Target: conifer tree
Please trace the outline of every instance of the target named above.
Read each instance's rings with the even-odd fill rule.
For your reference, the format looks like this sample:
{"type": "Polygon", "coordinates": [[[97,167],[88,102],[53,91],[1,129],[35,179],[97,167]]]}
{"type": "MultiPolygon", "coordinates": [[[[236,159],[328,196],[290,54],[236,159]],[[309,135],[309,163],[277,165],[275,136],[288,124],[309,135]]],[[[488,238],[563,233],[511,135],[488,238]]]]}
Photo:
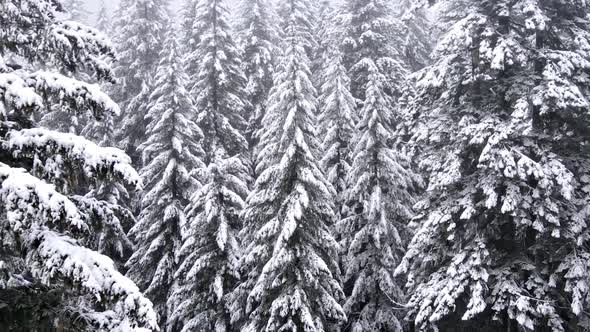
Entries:
{"type": "Polygon", "coordinates": [[[523,0],[482,2],[452,0],[440,2],[446,10],[443,17],[453,20],[437,47],[434,63],[418,74],[418,96],[413,106],[417,119],[412,144],[423,146],[423,152],[417,156],[429,177],[429,196],[422,204],[422,217],[416,220],[417,231],[397,273],[407,273],[412,296],[409,304],[410,314],[419,329],[425,330],[432,326],[495,331],[505,329],[574,331],[588,325],[590,254],[588,248],[588,156],[588,83],[584,78],[590,71],[588,47],[590,27],[587,22],[588,3],[578,1],[540,2],[523,0]]]}
{"type": "Polygon", "coordinates": [[[394,279],[393,272],[404,253],[405,245],[410,237],[406,224],[412,216],[410,208],[413,202],[412,193],[421,180],[406,167],[407,163],[397,151],[389,146],[393,135],[393,116],[384,88],[385,77],[374,64],[369,63],[369,80],[367,86],[366,99],[361,112],[361,119],[356,129],[354,144],[353,162],[348,175],[349,186],[345,196],[347,206],[353,211],[338,223],[337,230],[342,239],[342,246],[345,250],[345,284],[350,285],[344,307],[349,317],[350,331],[402,331],[400,304],[404,302],[403,286],[394,279]]]}
{"type": "Polygon", "coordinates": [[[67,16],[68,20],[85,23],[88,21],[90,14],[86,7],[85,1],[81,0],[63,0],[63,4],[66,11],[68,15],[67,16]]]}
{"type": "Polygon", "coordinates": [[[346,35],[344,41],[344,62],[353,83],[351,89],[353,96],[364,101],[364,95],[369,78],[369,68],[371,63],[375,64],[381,73],[385,76],[384,91],[390,97],[398,98],[404,89],[404,83],[407,73],[400,46],[405,43],[398,33],[404,29],[400,21],[395,18],[389,1],[383,0],[346,0],[345,4],[348,17],[347,22],[346,35]]]}
{"type": "Polygon", "coordinates": [[[320,164],[328,180],[336,191],[335,203],[337,215],[340,216],[343,212],[343,194],[347,186],[347,175],[350,171],[352,153],[351,143],[357,121],[356,112],[356,101],[352,96],[349,89],[351,83],[346,70],[343,65],[341,53],[335,46],[331,46],[323,57],[326,61],[326,67],[322,76],[325,82],[322,87],[322,93],[319,99],[320,110],[319,123],[323,133],[321,146],[322,156],[320,164]]]}
{"type": "Polygon", "coordinates": [[[119,124],[116,138],[118,143],[132,158],[136,164],[140,164],[141,158],[137,148],[145,139],[145,129],[150,120],[146,117],[149,98],[153,90],[151,86],[159,60],[159,55],[163,47],[165,32],[168,25],[168,0],[122,0],[117,9],[114,24],[115,34],[113,38],[118,52],[118,60],[115,69],[116,76],[119,81],[118,88],[113,91],[114,98],[122,108],[122,116],[116,120],[119,124]]]}
{"type": "Polygon", "coordinates": [[[315,90],[309,78],[309,61],[305,49],[309,23],[305,10],[306,1],[291,0],[284,4],[285,40],[281,45],[284,52],[276,74],[268,111],[263,120],[264,132],[262,136],[258,167],[261,171],[252,194],[248,197],[248,206],[244,213],[245,223],[243,240],[246,247],[240,270],[243,274],[243,281],[232,295],[232,320],[243,324],[242,331],[332,331],[346,319],[339,302],[342,297],[340,282],[340,273],[337,261],[337,243],[328,229],[334,220],[333,203],[333,189],[320,170],[317,159],[319,144],[314,127],[316,106],[315,90]]]}
{"type": "Polygon", "coordinates": [[[98,13],[97,14],[96,23],[95,25],[98,30],[108,35],[112,35],[113,32],[111,30],[112,27],[111,18],[104,0],[101,0],[98,13]]]}
{"type": "MultiPolygon", "coordinates": [[[[43,114],[39,122],[39,126],[65,133],[80,134],[85,125],[85,119],[92,116],[85,113],[78,109],[69,107],[65,105],[43,114]]],[[[89,14],[85,7],[83,0],[64,0],[62,4],[65,16],[67,20],[72,21],[72,25],[75,25],[74,21],[78,23],[82,23],[88,18],[89,14]]],[[[76,76],[85,81],[90,81],[91,77],[81,70],[75,72],[70,68],[60,68],[60,73],[67,76],[76,76]]]]}
{"type": "Polygon", "coordinates": [[[277,10],[279,17],[279,32],[283,40],[288,38],[288,33],[290,22],[284,20],[285,17],[289,17],[293,6],[297,7],[296,10],[305,19],[301,19],[299,23],[300,25],[297,30],[297,33],[304,48],[307,56],[310,60],[314,58],[314,51],[317,49],[318,43],[316,32],[318,23],[315,14],[319,12],[318,2],[309,0],[300,0],[293,3],[290,1],[285,1],[277,3],[277,10]]]}
{"type": "Polygon", "coordinates": [[[403,28],[394,32],[400,36],[393,41],[403,40],[401,53],[404,63],[409,71],[414,72],[430,64],[430,56],[432,52],[432,48],[434,41],[432,24],[427,17],[425,8],[413,6],[414,2],[410,0],[399,0],[394,10],[394,14],[399,20],[403,28]]]}
{"type": "Polygon", "coordinates": [[[61,109],[86,111],[100,118],[105,114],[116,114],[119,110],[116,104],[96,86],[58,73],[66,70],[74,73],[87,69],[96,80],[112,79],[111,69],[102,62],[103,57],[113,57],[112,49],[103,35],[95,30],[73,22],[60,20],[61,7],[51,0],[3,1],[0,19],[0,242],[0,315],[4,327],[10,330],[45,330],[55,328],[82,331],[141,331],[157,329],[156,315],[149,300],[142,295],[136,285],[117,271],[113,260],[102,254],[121,255],[129,243],[122,228],[123,219],[132,215],[127,210],[116,204],[88,195],[88,188],[100,182],[109,182],[131,187],[139,186],[139,176],[130,165],[130,159],[119,149],[99,147],[81,137],[38,128],[32,115],[61,109]],[[4,326],[6,317],[14,319],[4,326]],[[33,68],[55,68],[39,70],[33,68]]]}
{"type": "Polygon", "coordinates": [[[321,0],[317,6],[317,12],[315,15],[318,19],[314,32],[314,36],[317,41],[317,47],[314,49],[313,56],[310,60],[312,64],[311,69],[314,79],[314,85],[320,90],[325,82],[323,75],[329,62],[330,50],[332,47],[339,46],[340,41],[332,39],[336,36],[335,31],[339,26],[335,24],[334,18],[335,10],[329,0],[321,0]]]}
{"type": "MultiPolygon", "coordinates": [[[[186,33],[191,36],[186,63],[186,70],[189,77],[189,90],[195,101],[199,114],[217,113],[228,120],[231,127],[241,131],[246,130],[245,113],[247,102],[245,96],[246,79],[241,68],[241,57],[230,32],[229,15],[225,1],[213,0],[188,0],[185,9],[187,14],[193,13],[194,17],[185,17],[184,24],[191,29],[186,33]]],[[[200,116],[199,125],[203,128],[206,140],[210,139],[217,140],[223,134],[226,146],[235,145],[227,150],[230,156],[243,152],[243,135],[231,139],[232,134],[217,133],[217,131],[225,131],[224,127],[210,123],[202,123],[214,118],[210,116],[200,116]]],[[[212,146],[206,142],[204,146],[212,146]]]]}
{"type": "Polygon", "coordinates": [[[167,300],[173,290],[176,267],[175,256],[180,248],[181,242],[180,226],[185,222],[184,210],[192,192],[200,186],[193,171],[202,168],[203,151],[200,142],[203,137],[201,130],[192,119],[195,114],[194,107],[185,86],[187,78],[184,73],[174,30],[167,37],[155,78],[155,88],[147,108],[150,121],[146,130],[147,140],[139,146],[145,165],[140,172],[144,185],[144,192],[140,205],[142,209],[136,224],[130,231],[130,235],[137,245],[133,254],[127,263],[128,270],[127,274],[136,282],[145,295],[152,299],[160,317],[160,325],[167,330],[172,330],[168,320],[175,308],[167,307],[167,300]]]}
{"type": "Polygon", "coordinates": [[[272,9],[267,0],[243,0],[241,8],[242,20],[239,25],[240,35],[240,45],[243,55],[243,68],[247,80],[246,89],[246,97],[251,108],[247,113],[248,126],[246,134],[252,149],[257,145],[256,131],[260,129],[261,122],[266,110],[266,105],[269,93],[273,83],[273,75],[277,52],[275,44],[277,38],[274,25],[272,21],[273,17],[272,9]]]}
{"type": "Polygon", "coordinates": [[[229,33],[228,16],[225,2],[215,0],[199,0],[194,5],[190,0],[185,7],[185,14],[194,12],[192,19],[185,18],[185,24],[193,29],[188,33],[198,36],[198,40],[192,39],[196,44],[188,56],[187,69],[189,73],[197,112],[196,121],[204,133],[203,147],[205,152],[203,159],[206,167],[200,170],[203,186],[193,194],[186,209],[187,220],[182,229],[183,243],[178,253],[180,264],[175,275],[181,283],[169,301],[175,309],[172,319],[177,326],[182,326],[182,331],[224,331],[230,329],[230,313],[226,297],[239,278],[237,267],[239,248],[237,233],[241,228],[240,216],[248,190],[247,186],[248,174],[245,166],[247,142],[241,132],[247,126],[242,114],[247,104],[244,98],[245,79],[240,67],[239,54],[229,33]]]}

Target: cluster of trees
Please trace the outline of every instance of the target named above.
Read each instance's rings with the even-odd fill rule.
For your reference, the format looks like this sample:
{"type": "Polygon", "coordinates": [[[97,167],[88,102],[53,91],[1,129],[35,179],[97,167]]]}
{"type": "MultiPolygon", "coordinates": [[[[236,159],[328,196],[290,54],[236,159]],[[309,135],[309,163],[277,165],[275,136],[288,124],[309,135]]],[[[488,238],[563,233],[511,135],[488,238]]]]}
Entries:
{"type": "Polygon", "coordinates": [[[171,13],[168,0],[121,0],[112,21],[102,1],[95,30],[75,22],[88,19],[80,0],[0,0],[0,322],[10,330],[167,331],[473,331],[582,331],[590,328],[590,29],[590,4],[581,0],[345,0],[340,4],[325,0],[243,0],[238,13],[230,13],[227,0],[185,0],[178,16],[171,13]]]}

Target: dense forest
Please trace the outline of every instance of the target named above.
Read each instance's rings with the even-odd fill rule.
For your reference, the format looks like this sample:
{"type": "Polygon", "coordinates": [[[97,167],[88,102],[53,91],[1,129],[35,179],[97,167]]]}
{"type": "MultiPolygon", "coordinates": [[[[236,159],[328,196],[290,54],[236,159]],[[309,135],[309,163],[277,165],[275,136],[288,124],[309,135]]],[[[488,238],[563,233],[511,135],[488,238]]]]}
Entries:
{"type": "Polygon", "coordinates": [[[590,331],[590,2],[583,0],[238,0],[183,0],[179,10],[167,0],[121,0],[114,12],[103,0],[94,14],[83,0],[0,0],[0,331],[203,332],[388,332],[419,331],[480,332],[590,331]]]}

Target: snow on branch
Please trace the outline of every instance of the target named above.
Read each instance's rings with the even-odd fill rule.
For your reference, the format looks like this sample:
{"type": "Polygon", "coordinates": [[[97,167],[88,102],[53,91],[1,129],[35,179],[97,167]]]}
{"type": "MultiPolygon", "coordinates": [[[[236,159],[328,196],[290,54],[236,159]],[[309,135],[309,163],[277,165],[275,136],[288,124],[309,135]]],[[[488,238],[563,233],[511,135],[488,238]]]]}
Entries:
{"type": "Polygon", "coordinates": [[[80,246],[71,238],[56,233],[45,228],[41,228],[31,232],[28,238],[29,245],[37,248],[30,252],[28,259],[34,261],[33,271],[37,278],[48,282],[60,277],[66,278],[93,294],[99,302],[115,301],[115,311],[121,320],[113,330],[118,331],[158,331],[156,314],[151,301],[144,297],[134,283],[117,271],[111,259],[94,251],[80,246]]]}
{"type": "Polygon", "coordinates": [[[13,73],[0,73],[0,102],[16,109],[33,108],[39,107],[43,104],[42,99],[35,91],[35,90],[27,86],[26,82],[20,77],[13,73]]]}
{"type": "Polygon", "coordinates": [[[103,112],[108,112],[114,115],[120,115],[120,108],[108,95],[102,92],[98,84],[91,84],[67,77],[60,74],[38,71],[27,76],[26,80],[29,87],[34,87],[37,91],[54,95],[59,95],[62,102],[66,101],[72,103],[77,109],[86,110],[91,110],[96,114],[100,114],[103,112]]]}
{"type": "Polygon", "coordinates": [[[56,48],[62,51],[69,56],[64,58],[67,66],[77,65],[81,63],[86,64],[90,64],[100,78],[112,79],[112,71],[109,64],[105,60],[104,54],[112,59],[115,58],[112,45],[108,38],[101,32],[95,29],[73,21],[62,21],[55,24],[51,27],[51,40],[56,48]]]}
{"type": "Polygon", "coordinates": [[[57,132],[39,128],[10,131],[4,143],[4,148],[12,152],[15,157],[34,157],[37,162],[45,162],[41,170],[46,175],[56,177],[63,171],[64,160],[71,163],[78,164],[83,170],[85,175],[90,179],[99,174],[110,174],[125,181],[126,183],[137,187],[141,186],[141,180],[138,174],[131,165],[131,159],[120,149],[109,147],[101,147],[90,141],[73,134],[57,132]]]}
{"type": "Polygon", "coordinates": [[[8,221],[15,232],[30,227],[25,224],[35,221],[42,221],[55,222],[66,220],[68,225],[74,230],[82,231],[86,231],[88,227],[79,212],[75,204],[66,197],[55,190],[54,186],[47,183],[29,174],[23,169],[12,168],[5,164],[0,163],[0,210],[5,212],[8,221]]]}
{"type": "Polygon", "coordinates": [[[50,95],[59,96],[58,102],[62,103],[67,103],[73,108],[80,112],[88,110],[93,112],[95,116],[100,117],[105,113],[116,115],[120,114],[120,109],[118,105],[100,89],[99,85],[86,83],[59,74],[39,71],[31,74],[24,74],[19,71],[8,73],[0,73],[0,99],[4,104],[18,110],[26,108],[37,108],[42,106],[44,99],[40,96],[50,95]]]}

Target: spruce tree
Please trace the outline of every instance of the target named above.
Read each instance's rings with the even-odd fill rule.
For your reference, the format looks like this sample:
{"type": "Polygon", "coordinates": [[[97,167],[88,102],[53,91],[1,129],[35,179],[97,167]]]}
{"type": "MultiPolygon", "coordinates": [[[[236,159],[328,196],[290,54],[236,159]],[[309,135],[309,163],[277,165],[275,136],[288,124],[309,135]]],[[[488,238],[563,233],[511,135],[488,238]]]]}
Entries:
{"type": "Polygon", "coordinates": [[[356,98],[363,100],[369,78],[369,68],[372,62],[385,77],[384,90],[389,97],[398,98],[404,89],[404,84],[407,74],[407,70],[400,47],[404,44],[399,32],[404,30],[400,21],[394,17],[394,13],[391,7],[391,3],[385,0],[346,0],[345,4],[348,17],[346,21],[346,33],[343,46],[345,67],[349,70],[349,74],[353,82],[351,91],[356,98]]]}
{"type": "Polygon", "coordinates": [[[394,116],[387,100],[388,96],[384,91],[385,78],[375,64],[368,63],[369,79],[360,121],[355,131],[353,161],[348,176],[348,189],[345,195],[346,204],[351,210],[350,214],[338,223],[337,230],[342,239],[342,246],[345,250],[345,284],[351,289],[347,289],[347,299],[344,307],[349,317],[350,331],[403,331],[400,319],[403,315],[401,304],[404,300],[403,286],[392,275],[404,252],[405,246],[410,237],[406,224],[412,216],[411,207],[413,200],[412,193],[420,182],[419,177],[407,169],[407,163],[399,152],[389,146],[394,133],[392,120],[394,116]]]}
{"type": "Polygon", "coordinates": [[[329,229],[335,218],[333,210],[333,189],[320,170],[317,158],[319,145],[315,130],[316,92],[309,78],[309,61],[305,49],[309,23],[305,6],[309,3],[299,0],[290,0],[283,6],[283,20],[287,23],[283,32],[285,39],[281,45],[284,53],[275,76],[275,86],[272,91],[268,111],[263,120],[264,132],[261,137],[261,149],[258,167],[261,171],[252,194],[248,197],[248,206],[244,213],[245,222],[243,241],[246,246],[243,258],[240,264],[243,281],[232,294],[232,319],[242,326],[242,331],[332,331],[346,319],[339,302],[342,297],[339,268],[337,261],[337,244],[329,229]]]}
{"type": "Polygon", "coordinates": [[[274,44],[277,40],[273,18],[272,8],[267,0],[243,0],[241,6],[241,14],[242,20],[239,26],[240,46],[243,56],[242,66],[247,80],[246,89],[246,97],[251,108],[247,113],[248,126],[246,134],[252,150],[257,144],[257,130],[261,129],[261,122],[266,112],[266,105],[269,93],[273,83],[273,74],[278,50],[274,44]]]}
{"type": "Polygon", "coordinates": [[[181,244],[181,236],[180,227],[185,221],[184,209],[188,203],[191,193],[200,186],[193,171],[202,168],[203,151],[200,142],[203,137],[201,130],[192,119],[195,115],[194,107],[185,87],[187,80],[180,57],[175,31],[171,31],[167,37],[155,78],[154,91],[150,97],[147,116],[151,120],[146,129],[147,140],[140,145],[139,149],[142,153],[144,166],[140,172],[144,185],[144,192],[140,204],[142,209],[137,222],[130,232],[131,237],[137,245],[133,254],[127,263],[128,270],[127,275],[135,281],[146,296],[152,299],[160,317],[160,325],[167,330],[173,330],[167,319],[175,308],[167,306],[167,299],[172,293],[175,283],[174,276],[177,266],[175,258],[181,244]]]}
{"type": "Polygon", "coordinates": [[[590,254],[588,244],[588,172],[589,168],[588,131],[588,83],[585,77],[590,69],[588,47],[590,27],[587,22],[588,3],[579,1],[496,1],[479,2],[452,0],[439,2],[447,9],[443,17],[453,21],[436,48],[434,64],[421,71],[418,77],[418,96],[413,106],[417,115],[413,145],[422,145],[423,151],[417,156],[429,177],[428,198],[421,204],[423,211],[416,221],[417,231],[397,273],[408,273],[408,285],[413,292],[409,304],[411,316],[419,329],[425,330],[430,327],[496,331],[504,329],[575,331],[588,326],[590,254]]]}
{"type": "Polygon", "coordinates": [[[198,112],[203,115],[199,117],[199,124],[204,131],[206,141],[204,147],[211,147],[207,140],[216,140],[223,134],[228,155],[233,155],[243,152],[244,146],[242,134],[223,133],[230,129],[224,129],[225,124],[208,123],[216,116],[204,114],[215,113],[227,119],[231,127],[241,131],[246,130],[245,113],[247,102],[245,96],[246,79],[241,68],[241,57],[232,36],[229,24],[229,14],[226,2],[217,0],[188,0],[185,6],[186,14],[194,13],[194,17],[184,17],[185,26],[190,27],[187,35],[192,36],[187,50],[186,69],[189,79],[189,89],[195,101],[198,112]]]}
{"type": "Polygon", "coordinates": [[[86,7],[85,1],[81,0],[63,0],[63,6],[67,13],[68,20],[79,22],[83,22],[85,23],[88,21],[90,14],[86,7]]]}
{"type": "Polygon", "coordinates": [[[119,149],[101,147],[81,137],[38,128],[33,115],[61,109],[89,112],[99,118],[106,114],[117,114],[120,108],[96,86],[58,73],[62,71],[76,72],[87,69],[98,80],[112,78],[111,69],[99,59],[113,57],[110,45],[96,30],[58,19],[63,13],[51,0],[3,1],[0,13],[0,304],[0,322],[9,330],[47,330],[52,328],[85,331],[141,331],[157,329],[156,315],[149,300],[142,295],[136,285],[117,271],[113,260],[102,254],[121,255],[129,244],[122,227],[125,218],[133,219],[129,211],[114,203],[88,195],[88,189],[101,182],[115,183],[132,188],[139,185],[139,176],[130,165],[130,159],[119,149]]]}
{"type": "Polygon", "coordinates": [[[357,119],[356,101],[350,92],[350,79],[342,63],[342,56],[340,52],[335,46],[331,46],[322,57],[327,62],[322,76],[325,82],[321,90],[322,94],[319,99],[320,113],[318,120],[323,133],[321,146],[322,156],[320,164],[328,180],[336,191],[335,203],[337,216],[345,215],[343,195],[347,187],[347,176],[351,169],[352,150],[351,145],[357,119]]]}
{"type": "Polygon", "coordinates": [[[111,30],[112,27],[111,18],[104,0],[101,0],[98,13],[97,14],[96,22],[95,25],[98,30],[108,35],[112,35],[113,32],[111,30]]]}
{"type": "Polygon", "coordinates": [[[410,0],[401,0],[396,3],[394,10],[395,17],[399,19],[402,28],[394,32],[399,35],[393,42],[403,41],[401,52],[402,58],[408,70],[414,72],[430,64],[430,56],[432,52],[432,47],[434,43],[433,30],[432,24],[427,17],[427,13],[425,8],[413,6],[414,2],[410,0]]]}
{"type": "Polygon", "coordinates": [[[118,88],[113,91],[114,98],[119,104],[122,110],[122,115],[116,120],[119,124],[116,138],[118,143],[132,158],[136,164],[140,164],[141,158],[137,148],[145,139],[145,129],[150,120],[146,117],[149,98],[152,92],[152,82],[159,59],[159,55],[163,47],[164,38],[169,21],[167,8],[168,0],[121,0],[115,15],[114,27],[115,33],[113,38],[118,54],[118,59],[115,69],[116,76],[119,81],[118,88]]]}
{"type": "Polygon", "coordinates": [[[244,98],[245,79],[241,71],[238,51],[229,33],[228,14],[225,3],[217,0],[200,0],[192,7],[193,2],[189,1],[185,7],[185,14],[194,12],[195,16],[184,20],[185,24],[193,29],[187,34],[198,36],[198,40],[191,38],[195,43],[187,58],[187,66],[197,113],[196,121],[204,133],[203,147],[205,152],[204,159],[205,167],[198,173],[204,185],[193,194],[186,209],[187,220],[182,229],[183,243],[178,253],[180,263],[175,275],[181,283],[169,301],[173,304],[175,311],[172,318],[177,327],[183,326],[181,331],[224,331],[230,329],[230,313],[226,297],[238,280],[237,262],[240,248],[237,234],[241,227],[240,215],[248,192],[247,184],[248,172],[245,166],[247,142],[241,132],[247,126],[242,114],[247,104],[244,98]]]}
{"type": "Polygon", "coordinates": [[[306,0],[300,0],[293,3],[290,1],[283,1],[276,4],[279,17],[279,32],[283,40],[289,38],[288,31],[291,23],[283,19],[289,17],[292,10],[292,6],[296,6],[295,10],[302,16],[297,31],[298,37],[304,48],[307,56],[310,60],[314,58],[314,53],[318,46],[318,42],[316,33],[318,24],[317,17],[314,15],[319,12],[319,5],[321,4],[316,1],[306,0]]]}

